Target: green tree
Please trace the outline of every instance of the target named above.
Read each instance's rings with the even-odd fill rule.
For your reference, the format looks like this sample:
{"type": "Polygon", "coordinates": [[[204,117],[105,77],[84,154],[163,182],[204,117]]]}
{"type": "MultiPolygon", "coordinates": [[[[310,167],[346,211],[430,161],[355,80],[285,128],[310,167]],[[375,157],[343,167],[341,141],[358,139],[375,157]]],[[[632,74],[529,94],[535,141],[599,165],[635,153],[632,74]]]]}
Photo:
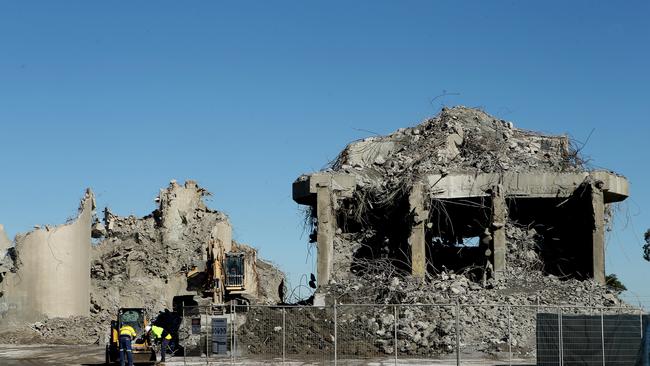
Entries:
{"type": "Polygon", "coordinates": [[[610,274],[605,277],[606,283],[606,285],[612,289],[613,290],[621,292],[627,290],[626,286],[617,278],[616,274],[610,274]]]}

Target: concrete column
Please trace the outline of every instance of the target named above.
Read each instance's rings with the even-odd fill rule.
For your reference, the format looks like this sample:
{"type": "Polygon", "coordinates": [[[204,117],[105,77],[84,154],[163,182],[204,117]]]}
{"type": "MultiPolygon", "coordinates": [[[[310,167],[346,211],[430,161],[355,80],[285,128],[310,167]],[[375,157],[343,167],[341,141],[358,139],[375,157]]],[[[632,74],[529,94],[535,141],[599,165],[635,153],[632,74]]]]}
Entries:
{"type": "Polygon", "coordinates": [[[410,211],[414,213],[414,221],[409,239],[409,242],[411,250],[411,269],[413,277],[424,278],[426,273],[426,254],[425,231],[425,222],[428,214],[426,210],[424,210],[424,194],[422,184],[415,184],[412,189],[409,196],[410,211]]]}
{"type": "Polygon", "coordinates": [[[494,276],[496,278],[502,276],[506,268],[506,244],[505,225],[507,218],[507,208],[502,186],[498,185],[492,188],[491,199],[492,203],[491,224],[491,234],[492,238],[490,248],[492,254],[491,257],[494,276]]]}
{"type": "Polygon", "coordinates": [[[317,188],[317,204],[316,208],[317,212],[317,282],[318,286],[328,285],[331,277],[333,265],[333,246],[336,227],[336,219],[333,206],[333,193],[329,184],[318,183],[317,188]]]}
{"type": "Polygon", "coordinates": [[[597,283],[605,284],[605,224],[604,219],[605,209],[604,198],[602,188],[602,184],[595,183],[590,186],[591,196],[591,200],[592,212],[594,223],[592,231],[592,268],[593,278],[597,283]]]}

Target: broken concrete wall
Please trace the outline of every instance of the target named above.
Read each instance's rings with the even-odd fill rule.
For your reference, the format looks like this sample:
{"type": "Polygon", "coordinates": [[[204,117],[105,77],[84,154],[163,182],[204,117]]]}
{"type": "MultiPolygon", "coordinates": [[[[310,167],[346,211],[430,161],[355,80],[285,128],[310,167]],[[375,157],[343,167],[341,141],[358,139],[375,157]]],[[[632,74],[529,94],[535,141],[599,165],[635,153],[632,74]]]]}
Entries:
{"type": "MultiPolygon", "coordinates": [[[[70,223],[55,227],[38,228],[26,234],[17,236],[15,242],[15,272],[6,273],[2,281],[3,293],[1,300],[6,311],[5,318],[14,321],[33,321],[47,317],[89,316],[90,294],[90,232],[95,198],[89,189],[80,205],[78,217],[70,223]]],[[[5,237],[3,246],[7,246],[6,236],[2,233],[0,237],[5,237]]]]}

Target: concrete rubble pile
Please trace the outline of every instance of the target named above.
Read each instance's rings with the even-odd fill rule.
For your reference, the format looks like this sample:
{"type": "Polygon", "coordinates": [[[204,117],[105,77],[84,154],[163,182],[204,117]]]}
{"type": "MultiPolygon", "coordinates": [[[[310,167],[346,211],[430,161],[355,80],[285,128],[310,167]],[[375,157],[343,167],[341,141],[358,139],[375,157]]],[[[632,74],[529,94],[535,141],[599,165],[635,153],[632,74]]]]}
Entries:
{"type": "MultiPolygon", "coordinates": [[[[203,281],[193,283],[188,276],[193,273],[204,274],[209,272],[208,254],[218,246],[247,253],[248,258],[253,258],[251,285],[243,296],[255,303],[270,304],[281,302],[278,291],[285,277],[274,265],[257,258],[255,249],[232,240],[232,230],[227,216],[206,206],[204,198],[210,194],[191,180],[180,186],[173,180],[169,187],[161,190],[156,200],[158,208],[143,218],[117,216],[108,209],[103,211],[103,220],[93,217],[94,199],[90,190],[82,202],[79,216],[72,225],[80,224],[85,230],[72,245],[75,251],[81,250],[80,258],[58,258],[62,261],[47,274],[39,265],[38,273],[41,277],[58,276],[62,267],[77,268],[82,261],[81,272],[75,275],[88,285],[81,287],[81,292],[86,291],[85,307],[75,313],[54,311],[59,300],[53,298],[43,299],[43,306],[27,313],[19,300],[26,296],[39,297],[28,290],[19,286],[25,260],[33,260],[24,255],[24,241],[22,236],[17,237],[15,246],[4,244],[9,250],[2,264],[2,287],[4,296],[0,297],[0,319],[4,331],[0,333],[0,343],[38,343],[103,344],[109,334],[109,326],[119,307],[144,307],[152,316],[165,309],[173,309],[180,304],[176,299],[191,300],[193,304],[210,304],[213,300],[206,276],[196,276],[203,281]],[[91,246],[91,235],[95,242],[91,246]]],[[[57,240],[29,243],[33,246],[52,247],[55,255],[61,245],[57,240]]],[[[71,280],[62,278],[58,283],[71,280]]],[[[51,262],[51,255],[44,259],[51,262]]]]}
{"type": "Polygon", "coordinates": [[[565,136],[550,136],[515,128],[513,123],[495,118],[480,110],[461,107],[444,108],[438,116],[428,119],[414,127],[402,128],[387,136],[371,137],[350,144],[341,153],[332,165],[332,171],[356,175],[358,186],[378,190],[389,190],[413,183],[416,177],[431,173],[449,173],[471,171],[488,173],[512,171],[551,171],[555,172],[576,171],[582,169],[582,162],[576,152],[570,149],[569,139],[565,136]]]}
{"type": "MultiPolygon", "coordinates": [[[[454,352],[456,344],[456,304],[460,302],[459,324],[462,334],[463,352],[475,351],[490,354],[508,351],[508,333],[516,356],[534,356],[536,312],[556,313],[558,304],[568,306],[561,310],[566,314],[574,313],[585,314],[593,310],[588,307],[628,307],[618,299],[618,292],[596,282],[573,279],[564,280],[552,275],[545,275],[541,270],[540,261],[533,250],[536,234],[534,230],[528,231],[509,225],[507,229],[509,233],[508,260],[513,264],[501,279],[489,279],[485,285],[476,282],[468,272],[444,271],[436,275],[428,276],[425,282],[391,269],[388,265],[381,263],[371,263],[363,274],[333,283],[320,290],[330,301],[340,304],[405,304],[398,308],[398,353],[409,355],[431,356],[454,352]],[[507,305],[512,305],[510,312],[511,327],[509,331],[507,305]],[[436,304],[444,306],[420,306],[423,304],[436,304]],[[573,306],[586,307],[580,309],[573,306]]],[[[392,307],[371,306],[349,307],[342,305],[338,309],[339,334],[354,334],[356,338],[370,340],[356,352],[362,355],[393,354],[394,318],[392,307]]]]}
{"type": "MultiPolygon", "coordinates": [[[[293,185],[294,201],[307,206],[310,240],[318,249],[318,289],[314,297],[317,304],[447,304],[451,306],[402,308],[398,321],[398,352],[406,354],[448,353],[455,348],[455,303],[465,304],[460,311],[461,328],[472,329],[463,335],[463,342],[482,352],[498,352],[503,350],[507,333],[505,310],[486,304],[509,304],[515,306],[571,305],[576,306],[622,306],[617,292],[604,285],[604,232],[611,204],[625,199],[629,193],[626,178],[611,172],[588,170],[567,136],[554,136],[518,129],[512,124],[472,107],[443,108],[439,115],[411,128],[402,128],[387,136],[372,137],[349,144],[326,170],[300,176],[293,185]]],[[[394,320],[391,307],[361,307],[356,310],[342,306],[339,312],[339,334],[345,334],[346,329],[370,341],[361,348],[368,354],[393,354],[394,320]]],[[[519,353],[531,352],[534,346],[535,309],[513,306],[512,315],[518,319],[512,330],[513,343],[519,353]]]]}

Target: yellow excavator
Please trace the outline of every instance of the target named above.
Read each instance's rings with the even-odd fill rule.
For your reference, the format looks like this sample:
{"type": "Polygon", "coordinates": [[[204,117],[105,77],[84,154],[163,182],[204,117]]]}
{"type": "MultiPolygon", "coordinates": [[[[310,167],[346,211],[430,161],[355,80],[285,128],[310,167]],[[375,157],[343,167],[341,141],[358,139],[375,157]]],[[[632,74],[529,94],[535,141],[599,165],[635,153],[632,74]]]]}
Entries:
{"type": "Polygon", "coordinates": [[[239,252],[224,253],[214,262],[212,270],[213,270],[212,277],[214,292],[215,296],[214,301],[220,303],[225,303],[231,301],[241,301],[241,296],[246,289],[245,286],[246,281],[245,270],[245,253],[239,252]]]}
{"type": "Polygon", "coordinates": [[[145,328],[148,325],[149,321],[143,308],[119,308],[116,320],[111,321],[111,337],[109,342],[106,346],[106,364],[109,365],[114,362],[119,362],[119,329],[124,325],[129,325],[134,328],[137,334],[136,338],[132,342],[132,353],[134,363],[154,363],[156,360],[156,354],[150,340],[146,335],[145,328]]]}
{"type": "Polygon", "coordinates": [[[231,301],[242,302],[248,302],[244,297],[246,291],[247,279],[246,273],[247,269],[246,262],[255,259],[250,257],[252,254],[241,251],[225,252],[221,246],[217,251],[209,253],[209,258],[207,267],[203,269],[196,268],[187,274],[188,280],[188,290],[194,290],[201,291],[206,295],[212,296],[214,304],[224,304],[231,301]]]}

